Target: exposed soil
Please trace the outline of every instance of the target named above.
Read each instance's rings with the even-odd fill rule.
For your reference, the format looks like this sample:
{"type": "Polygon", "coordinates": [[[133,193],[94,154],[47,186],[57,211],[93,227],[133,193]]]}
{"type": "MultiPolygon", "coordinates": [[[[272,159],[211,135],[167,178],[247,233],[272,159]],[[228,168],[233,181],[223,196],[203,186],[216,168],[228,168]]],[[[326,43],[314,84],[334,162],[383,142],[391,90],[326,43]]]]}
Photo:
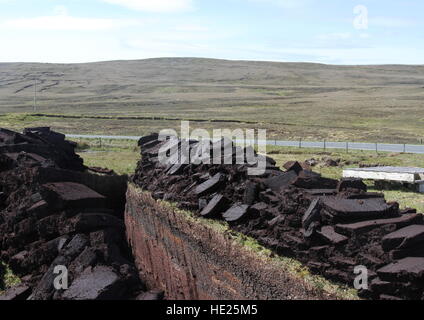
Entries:
{"type": "Polygon", "coordinates": [[[23,280],[21,284],[6,291],[0,298],[8,300],[28,300],[132,299],[141,294],[141,300],[152,296],[144,293],[144,287],[139,278],[125,238],[125,230],[123,219],[127,181],[127,176],[118,176],[109,171],[96,168],[89,170],[83,164],[83,160],[74,152],[75,144],[66,140],[64,135],[54,132],[47,128],[25,129],[23,134],[0,128],[0,259],[8,264],[15,274],[23,280]],[[54,281],[61,273],[54,272],[56,266],[65,266],[69,270],[68,290],[55,290],[54,281]]]}
{"type": "MultiPolygon", "coordinates": [[[[262,176],[247,176],[248,165],[236,165],[237,147],[232,146],[233,154],[229,165],[161,163],[158,159],[159,150],[176,145],[182,146],[181,141],[160,142],[156,133],[140,139],[142,158],[132,179],[134,183],[151,192],[154,198],[176,202],[180,208],[196,211],[202,217],[226,220],[233,229],[253,237],[265,246],[284,256],[293,257],[305,264],[314,272],[334,281],[352,286],[357,275],[354,271],[356,266],[367,266],[370,283],[367,289],[360,290],[360,295],[365,298],[376,299],[424,299],[424,238],[422,234],[423,216],[414,210],[400,211],[398,203],[385,201],[383,194],[367,192],[367,187],[361,180],[353,179],[336,180],[324,178],[296,162],[285,164],[286,172],[277,168],[273,159],[266,157],[267,170],[262,176]]],[[[191,156],[198,155],[199,145],[196,141],[190,141],[191,156]]],[[[215,150],[222,149],[229,141],[211,144],[211,157],[215,150]]],[[[251,151],[245,149],[243,155],[251,151]]]]}

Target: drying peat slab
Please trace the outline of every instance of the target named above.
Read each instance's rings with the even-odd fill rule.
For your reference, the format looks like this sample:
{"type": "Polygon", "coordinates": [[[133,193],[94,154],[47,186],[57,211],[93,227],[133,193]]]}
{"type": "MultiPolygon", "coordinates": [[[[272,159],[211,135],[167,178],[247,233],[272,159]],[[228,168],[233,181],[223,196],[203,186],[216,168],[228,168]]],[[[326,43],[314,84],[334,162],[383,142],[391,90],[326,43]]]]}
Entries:
{"type": "MultiPolygon", "coordinates": [[[[368,193],[365,185],[360,179],[343,179],[339,181],[322,177],[294,161],[284,164],[285,172],[277,168],[273,159],[266,157],[266,171],[260,176],[249,176],[247,172],[250,165],[236,164],[237,149],[233,145],[233,157],[229,164],[189,163],[169,176],[156,156],[160,143],[155,133],[139,140],[142,157],[132,178],[133,182],[144,190],[149,191],[155,199],[167,200],[177,203],[180,208],[196,211],[200,216],[227,221],[231,228],[254,238],[261,244],[280,255],[292,257],[304,263],[310,270],[331,280],[352,286],[357,275],[353,272],[356,266],[367,266],[369,273],[369,289],[358,292],[362,297],[372,299],[424,299],[424,280],[422,270],[422,260],[424,256],[423,215],[409,211],[401,211],[395,202],[387,203],[382,194],[368,193]]],[[[190,148],[197,145],[193,141],[190,148]]]]}
{"type": "Polygon", "coordinates": [[[22,134],[4,129],[0,130],[0,260],[7,263],[15,274],[21,278],[21,284],[8,290],[0,296],[0,300],[37,300],[122,299],[134,298],[143,294],[144,287],[140,280],[126,241],[123,215],[126,186],[126,177],[115,176],[110,170],[93,170],[99,174],[89,173],[82,160],[74,151],[76,144],[65,140],[65,136],[52,131],[48,128],[29,128],[22,134]],[[57,290],[54,286],[54,279],[59,275],[54,273],[55,266],[65,266],[68,271],[69,290],[57,290]]]}

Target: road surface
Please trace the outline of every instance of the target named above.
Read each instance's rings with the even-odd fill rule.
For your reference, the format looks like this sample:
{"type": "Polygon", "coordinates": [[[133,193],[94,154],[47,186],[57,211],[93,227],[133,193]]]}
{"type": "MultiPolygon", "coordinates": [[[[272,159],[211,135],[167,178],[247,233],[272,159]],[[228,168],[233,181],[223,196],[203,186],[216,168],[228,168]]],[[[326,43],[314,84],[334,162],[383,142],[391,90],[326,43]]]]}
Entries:
{"type": "MultiPolygon", "coordinates": [[[[263,140],[259,140],[255,143],[270,145],[274,145],[288,147],[294,147],[328,149],[360,150],[367,151],[395,152],[397,153],[402,152],[418,154],[424,154],[424,145],[396,144],[365,143],[341,142],[322,142],[300,141],[263,140]]],[[[119,136],[97,135],[90,135],[68,134],[68,138],[104,139],[119,140],[136,140],[140,139],[140,136],[119,136]]],[[[237,140],[236,140],[236,142],[242,142],[237,140]]]]}

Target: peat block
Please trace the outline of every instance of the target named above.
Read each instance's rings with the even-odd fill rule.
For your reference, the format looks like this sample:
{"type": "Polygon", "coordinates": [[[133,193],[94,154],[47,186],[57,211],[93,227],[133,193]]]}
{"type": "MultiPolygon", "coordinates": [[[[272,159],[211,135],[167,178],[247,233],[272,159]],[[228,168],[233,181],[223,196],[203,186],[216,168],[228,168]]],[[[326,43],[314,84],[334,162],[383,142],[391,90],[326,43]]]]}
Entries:
{"type": "MultiPolygon", "coordinates": [[[[130,251],[126,242],[123,218],[127,177],[115,175],[107,169],[97,171],[99,175],[87,172],[82,160],[74,151],[76,144],[65,140],[65,135],[53,132],[48,128],[28,128],[22,134],[0,129],[0,207],[0,260],[7,262],[14,273],[22,278],[22,284],[7,291],[1,298],[39,300],[62,299],[63,292],[54,288],[54,280],[58,275],[53,272],[57,265],[69,267],[69,283],[73,288],[84,286],[85,290],[93,286],[89,279],[97,278],[105,288],[98,288],[98,294],[91,294],[92,298],[113,298],[134,297],[140,293],[140,280],[133,277],[132,272],[121,272],[121,270],[136,270],[131,263],[130,251]],[[125,297],[112,280],[111,286],[105,285],[111,273],[102,272],[102,268],[115,273],[125,289],[125,297]],[[80,276],[86,269],[92,267],[95,275],[87,278],[87,284],[80,276]]],[[[155,140],[147,139],[145,144],[155,140]]],[[[75,300],[80,296],[75,292],[75,300]]]]}
{"type": "Polygon", "coordinates": [[[297,176],[296,172],[292,171],[288,171],[288,172],[281,174],[271,178],[269,178],[264,182],[267,187],[276,192],[278,192],[285,188],[289,187],[297,178],[297,176]]]}
{"type": "MultiPolygon", "coordinates": [[[[415,276],[409,277],[403,281],[402,274],[413,274],[408,263],[398,270],[390,265],[400,258],[419,259],[424,257],[424,249],[421,249],[423,216],[410,211],[401,211],[398,204],[386,202],[382,193],[368,193],[366,186],[361,179],[345,179],[339,180],[329,179],[309,170],[310,166],[294,161],[285,164],[285,173],[276,167],[273,159],[257,154],[250,148],[243,150],[233,146],[228,142],[223,142],[233,147],[231,161],[227,164],[221,164],[205,162],[188,166],[182,170],[177,166],[177,178],[168,172],[172,167],[163,168],[156,165],[156,160],[149,156],[149,152],[160,145],[144,145],[141,152],[143,156],[132,179],[134,183],[162,199],[166,194],[182,208],[191,208],[207,218],[211,217],[227,221],[234,230],[256,238],[258,242],[279,254],[295,258],[305,263],[316,273],[351,286],[356,276],[353,271],[356,265],[367,265],[370,280],[377,277],[377,268],[381,274],[369,290],[361,292],[361,296],[376,299],[389,297],[414,299],[423,297],[423,291],[419,286],[421,280],[415,276]],[[233,165],[237,151],[244,154],[251,153],[258,157],[265,157],[267,163],[265,174],[249,176],[246,171],[253,164],[233,165]],[[406,231],[401,229],[410,226],[406,231]]],[[[223,145],[222,141],[215,144],[217,150],[222,151],[223,145]]],[[[223,154],[214,156],[220,160],[224,158],[223,154]]],[[[199,151],[193,143],[191,151],[199,151]]]]}
{"type": "Polygon", "coordinates": [[[55,203],[56,205],[60,204],[61,207],[66,208],[91,207],[92,208],[102,208],[106,206],[106,198],[93,190],[84,185],[76,183],[70,182],[63,182],[61,183],[50,183],[42,185],[42,194],[45,199],[51,199],[50,201],[55,203]]]}
{"type": "Polygon", "coordinates": [[[401,229],[387,235],[382,239],[382,246],[385,251],[388,251],[396,249],[403,249],[408,248],[415,245],[424,243],[424,225],[412,225],[401,229]]]}
{"type": "Polygon", "coordinates": [[[153,141],[158,139],[159,135],[160,134],[154,133],[151,134],[143,137],[139,139],[138,144],[140,146],[142,146],[149,142],[153,141]]]}
{"type": "Polygon", "coordinates": [[[68,232],[84,232],[84,233],[96,231],[100,229],[114,228],[118,230],[124,230],[124,224],[122,220],[114,216],[109,214],[99,213],[81,213],[74,217],[75,218],[70,219],[69,224],[65,227],[68,232]]]}
{"type": "Polygon", "coordinates": [[[203,217],[210,218],[217,217],[217,215],[225,210],[228,205],[228,199],[222,195],[220,194],[216,194],[212,199],[200,213],[203,217]]]}
{"type": "Polygon", "coordinates": [[[424,281],[424,257],[409,257],[401,260],[396,261],[378,270],[377,271],[378,277],[384,281],[398,281],[402,282],[415,281],[419,280],[420,281],[424,281]]]}
{"type": "Polygon", "coordinates": [[[220,188],[224,183],[225,176],[220,173],[215,174],[212,178],[197,186],[194,191],[197,196],[202,196],[213,192],[220,188]]]}
{"type": "Polygon", "coordinates": [[[296,187],[300,188],[309,189],[336,189],[337,187],[338,181],[333,179],[325,178],[319,174],[311,171],[304,170],[299,172],[298,176],[293,183],[296,187]]]}
{"type": "Polygon", "coordinates": [[[290,161],[286,163],[282,166],[288,171],[293,171],[297,174],[299,174],[303,169],[303,168],[299,162],[295,161],[290,161]]]}
{"type": "Polygon", "coordinates": [[[394,260],[398,260],[407,257],[424,257],[424,246],[421,244],[418,245],[410,248],[398,249],[390,251],[390,257],[394,260]]]}
{"type": "Polygon", "coordinates": [[[164,291],[159,289],[154,289],[147,292],[145,292],[137,296],[136,300],[154,301],[163,300],[164,296],[164,291]]]}
{"type": "Polygon", "coordinates": [[[321,239],[327,243],[335,245],[339,245],[343,244],[347,242],[349,238],[340,234],[337,233],[332,226],[323,226],[320,231],[317,231],[317,233],[321,238],[321,239]]]}
{"type": "Polygon", "coordinates": [[[387,225],[395,225],[398,229],[409,225],[423,222],[423,216],[420,214],[406,214],[397,218],[383,219],[371,220],[365,221],[349,224],[337,224],[335,227],[335,231],[344,235],[349,236],[351,235],[365,233],[371,230],[387,225]]]}
{"type": "Polygon", "coordinates": [[[245,192],[244,193],[243,200],[244,204],[253,205],[257,198],[258,198],[259,192],[259,188],[258,184],[253,182],[249,181],[246,186],[245,192]]]}
{"type": "Polygon", "coordinates": [[[340,192],[350,189],[354,189],[359,190],[366,192],[367,192],[367,188],[366,184],[361,180],[363,179],[353,178],[342,178],[339,182],[337,186],[337,191],[340,192]]]}
{"type": "Polygon", "coordinates": [[[239,205],[235,205],[229,209],[224,213],[223,214],[224,219],[228,222],[233,222],[240,221],[246,219],[249,212],[249,205],[237,204],[239,205]]]}
{"type": "Polygon", "coordinates": [[[99,300],[122,299],[126,297],[124,296],[125,290],[125,283],[122,278],[112,267],[101,266],[97,266],[94,268],[89,268],[86,270],[79,276],[75,279],[69,289],[64,292],[63,297],[64,300],[99,300]]]}
{"type": "Polygon", "coordinates": [[[185,166],[184,164],[174,164],[167,172],[168,175],[177,175],[181,173],[182,173],[183,170],[185,166]]]}
{"type": "Polygon", "coordinates": [[[332,196],[337,194],[337,190],[335,189],[305,189],[304,192],[309,195],[314,196],[332,196]]]}
{"type": "Polygon", "coordinates": [[[20,285],[15,286],[7,290],[2,294],[0,296],[0,301],[25,300],[26,300],[30,294],[32,292],[31,291],[30,287],[24,284],[20,284],[20,285]]]}
{"type": "Polygon", "coordinates": [[[319,221],[321,216],[320,215],[320,211],[321,207],[319,198],[315,198],[311,203],[309,207],[302,217],[302,225],[305,230],[309,228],[310,224],[313,222],[319,221]]]}
{"type": "Polygon", "coordinates": [[[334,197],[326,197],[322,202],[324,207],[329,214],[334,218],[331,219],[335,222],[348,222],[380,218],[384,218],[389,211],[390,207],[383,199],[368,199],[364,200],[348,199],[342,199],[334,197]]]}

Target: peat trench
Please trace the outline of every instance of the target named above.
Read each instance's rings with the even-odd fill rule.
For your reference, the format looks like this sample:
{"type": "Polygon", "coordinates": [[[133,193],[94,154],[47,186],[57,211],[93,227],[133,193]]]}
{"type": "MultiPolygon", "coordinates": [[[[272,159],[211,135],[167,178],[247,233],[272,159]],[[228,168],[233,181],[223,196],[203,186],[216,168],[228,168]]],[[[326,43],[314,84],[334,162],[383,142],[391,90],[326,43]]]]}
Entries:
{"type": "Polygon", "coordinates": [[[65,140],[65,135],[51,131],[49,128],[28,128],[21,134],[0,128],[0,261],[7,263],[15,274],[21,278],[22,283],[7,290],[0,296],[0,300],[64,300],[125,299],[154,300],[163,298],[163,292],[155,290],[147,292],[139,277],[126,241],[123,217],[127,180],[127,176],[119,176],[108,170],[84,167],[82,159],[74,152],[76,144],[65,140]],[[58,266],[65,266],[68,271],[68,290],[55,289],[55,279],[63,273],[54,269],[58,266]]]}
{"type": "MultiPolygon", "coordinates": [[[[383,194],[367,192],[365,184],[361,180],[345,179],[339,181],[325,178],[309,170],[306,165],[295,162],[286,163],[284,172],[276,167],[273,159],[266,157],[267,169],[262,176],[247,176],[248,165],[176,164],[163,164],[158,161],[159,149],[170,142],[160,142],[156,133],[139,139],[142,157],[131,180],[143,189],[151,192],[153,198],[176,202],[180,208],[194,211],[206,218],[226,220],[231,228],[254,238],[278,254],[295,258],[309,267],[311,271],[332,280],[352,286],[355,277],[354,268],[358,265],[367,266],[370,280],[369,289],[360,291],[360,296],[369,299],[424,299],[424,217],[413,209],[399,210],[399,204],[385,202],[383,194]]],[[[119,176],[108,170],[97,168],[87,168],[75,151],[76,144],[65,140],[65,136],[45,128],[27,128],[22,134],[0,128],[0,260],[8,264],[15,274],[22,278],[22,283],[6,291],[0,299],[61,300],[90,299],[162,299],[164,293],[158,290],[148,291],[140,280],[126,239],[123,218],[127,177],[119,176]],[[54,287],[56,266],[66,266],[69,273],[69,290],[58,290],[54,287]]],[[[211,153],[230,144],[233,151],[231,161],[235,163],[237,152],[241,150],[226,139],[211,145],[211,153]]],[[[191,154],[198,154],[199,144],[195,141],[190,141],[191,154]]],[[[181,147],[181,140],[171,142],[181,147]]]]}
{"type": "Polygon", "coordinates": [[[313,172],[307,163],[289,162],[284,165],[285,171],[280,170],[272,158],[255,155],[266,162],[266,172],[260,176],[247,175],[249,164],[239,165],[241,157],[245,159],[255,151],[249,147],[242,149],[226,139],[209,144],[211,163],[232,163],[223,165],[185,162],[190,164],[175,163],[170,156],[167,164],[157,159],[164,149],[185,148],[189,157],[202,160],[203,154],[201,142],[175,140],[159,141],[157,133],[140,138],[141,156],[135,174],[131,178],[133,183],[150,192],[154,198],[174,202],[182,209],[193,211],[206,218],[225,220],[232,229],[257,239],[259,243],[280,255],[294,258],[300,261],[313,272],[326,278],[352,287],[357,276],[354,271],[356,266],[366,266],[368,273],[368,289],[358,290],[361,298],[392,300],[405,299],[424,300],[424,216],[413,209],[400,210],[398,202],[385,202],[384,194],[367,192],[367,188],[362,180],[352,179],[332,180],[313,172]],[[216,162],[213,158],[217,154],[221,155],[220,161],[216,162]],[[223,150],[228,148],[233,151],[227,156],[223,150]]]}

